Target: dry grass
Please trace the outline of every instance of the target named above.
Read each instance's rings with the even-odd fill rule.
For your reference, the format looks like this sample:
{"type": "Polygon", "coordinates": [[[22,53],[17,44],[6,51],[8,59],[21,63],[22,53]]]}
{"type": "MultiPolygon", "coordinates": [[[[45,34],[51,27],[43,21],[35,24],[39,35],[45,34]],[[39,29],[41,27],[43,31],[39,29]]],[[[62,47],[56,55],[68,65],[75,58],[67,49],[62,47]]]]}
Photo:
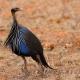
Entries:
{"type": "Polygon", "coordinates": [[[37,0],[14,0],[0,0],[0,80],[80,80],[80,34],[80,22],[79,24],[80,18],[80,0],[37,0]],[[17,16],[18,21],[23,25],[28,27],[41,41],[44,48],[44,54],[49,65],[56,69],[56,71],[48,71],[45,75],[44,77],[40,76],[37,72],[39,68],[39,66],[30,58],[26,58],[28,63],[27,66],[30,73],[30,76],[25,78],[24,73],[23,71],[22,73],[23,60],[19,57],[12,53],[10,49],[4,47],[3,44],[4,41],[8,34],[11,27],[10,26],[12,16],[11,18],[10,8],[15,7],[16,6],[22,8],[22,11],[16,14],[17,16]]]}

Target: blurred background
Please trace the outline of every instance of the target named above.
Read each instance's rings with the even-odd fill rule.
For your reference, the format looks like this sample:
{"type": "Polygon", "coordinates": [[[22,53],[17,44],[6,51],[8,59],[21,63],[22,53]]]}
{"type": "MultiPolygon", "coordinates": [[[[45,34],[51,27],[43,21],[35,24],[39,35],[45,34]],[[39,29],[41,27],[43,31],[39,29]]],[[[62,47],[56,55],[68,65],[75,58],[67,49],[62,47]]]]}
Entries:
{"type": "Polygon", "coordinates": [[[28,80],[76,80],[80,80],[80,0],[0,0],[0,80],[27,80],[27,79],[28,78],[24,79],[24,74],[21,70],[21,69],[23,65],[23,60],[19,57],[14,54],[12,54],[12,52],[9,48],[5,48],[3,45],[3,44],[5,40],[8,35],[11,28],[12,18],[11,11],[10,13],[11,8],[18,7],[23,11],[17,12],[16,16],[19,23],[20,24],[26,27],[32,31],[40,40],[43,46],[44,50],[44,54],[49,65],[58,70],[53,72],[48,72],[47,76],[46,78],[42,78],[36,74],[37,71],[39,67],[31,58],[26,58],[28,63],[27,66],[30,72],[30,77],[29,75],[28,80]]]}

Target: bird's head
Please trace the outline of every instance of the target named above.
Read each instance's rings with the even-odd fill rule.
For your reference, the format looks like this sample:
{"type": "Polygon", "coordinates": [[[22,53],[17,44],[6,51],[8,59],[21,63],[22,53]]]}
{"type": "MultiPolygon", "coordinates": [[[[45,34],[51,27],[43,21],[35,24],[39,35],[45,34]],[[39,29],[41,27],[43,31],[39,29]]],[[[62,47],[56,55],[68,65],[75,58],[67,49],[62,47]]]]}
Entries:
{"type": "Polygon", "coordinates": [[[21,9],[16,7],[17,8],[13,8],[12,7],[11,12],[14,13],[18,11],[21,11],[21,9]]]}

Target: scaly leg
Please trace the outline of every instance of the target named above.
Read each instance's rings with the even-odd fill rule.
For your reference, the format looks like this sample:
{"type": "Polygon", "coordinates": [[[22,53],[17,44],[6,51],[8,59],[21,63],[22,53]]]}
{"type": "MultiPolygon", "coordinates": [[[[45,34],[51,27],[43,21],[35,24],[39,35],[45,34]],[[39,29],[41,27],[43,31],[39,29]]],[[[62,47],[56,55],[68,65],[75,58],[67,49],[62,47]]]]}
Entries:
{"type": "Polygon", "coordinates": [[[26,57],[22,57],[22,58],[24,61],[24,65],[23,72],[24,72],[26,77],[30,76],[29,75],[29,73],[27,67],[27,62],[25,58],[26,57]]]}

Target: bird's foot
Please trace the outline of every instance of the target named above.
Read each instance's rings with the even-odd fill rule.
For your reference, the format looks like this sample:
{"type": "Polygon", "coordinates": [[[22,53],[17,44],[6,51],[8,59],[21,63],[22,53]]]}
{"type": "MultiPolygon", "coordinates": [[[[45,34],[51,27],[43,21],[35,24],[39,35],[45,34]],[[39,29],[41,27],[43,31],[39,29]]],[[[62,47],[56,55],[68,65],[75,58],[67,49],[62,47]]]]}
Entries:
{"type": "Polygon", "coordinates": [[[25,71],[25,76],[28,77],[29,77],[30,73],[29,71],[25,71]]]}
{"type": "Polygon", "coordinates": [[[55,74],[53,73],[58,70],[55,69],[45,68],[41,71],[40,69],[39,72],[39,76],[43,77],[41,78],[46,78],[50,76],[51,74],[55,74]]]}
{"type": "Polygon", "coordinates": [[[49,73],[54,72],[58,69],[56,69],[44,68],[44,74],[48,74],[49,73]]]}
{"type": "Polygon", "coordinates": [[[46,77],[45,73],[43,69],[39,69],[37,72],[38,76],[41,76],[39,77],[45,78],[46,77]]]}
{"type": "Polygon", "coordinates": [[[23,69],[22,67],[22,72],[24,73],[24,77],[27,78],[29,77],[30,73],[27,69],[23,69]]]}

